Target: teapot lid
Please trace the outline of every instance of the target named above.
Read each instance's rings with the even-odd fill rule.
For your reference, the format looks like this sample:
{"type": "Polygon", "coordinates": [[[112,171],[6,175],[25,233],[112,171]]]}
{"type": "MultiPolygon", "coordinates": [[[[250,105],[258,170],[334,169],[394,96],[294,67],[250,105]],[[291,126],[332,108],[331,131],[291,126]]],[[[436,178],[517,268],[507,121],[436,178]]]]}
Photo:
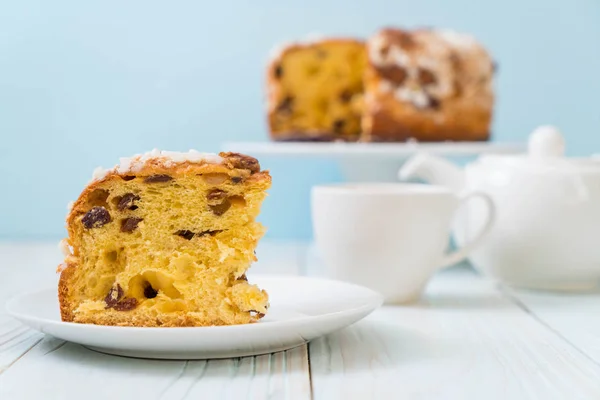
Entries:
{"type": "Polygon", "coordinates": [[[484,165],[497,167],[506,166],[517,167],[522,169],[533,168],[537,170],[543,169],[564,172],[600,172],[600,157],[574,158],[569,158],[565,157],[565,141],[563,135],[556,127],[549,125],[538,126],[530,135],[528,142],[528,150],[526,154],[514,155],[487,155],[480,157],[479,161],[484,165]]]}

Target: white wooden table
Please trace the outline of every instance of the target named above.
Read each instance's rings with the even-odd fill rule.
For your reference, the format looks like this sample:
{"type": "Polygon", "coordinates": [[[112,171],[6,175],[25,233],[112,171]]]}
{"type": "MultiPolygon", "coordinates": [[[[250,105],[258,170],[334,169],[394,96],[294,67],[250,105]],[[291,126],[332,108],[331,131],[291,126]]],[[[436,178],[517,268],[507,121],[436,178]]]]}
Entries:
{"type": "MultiPolygon", "coordinates": [[[[509,290],[479,276],[466,267],[457,267],[441,272],[432,280],[423,299],[416,305],[381,308],[362,321],[340,332],[314,341],[307,345],[281,353],[239,359],[200,361],[160,361],[123,358],[96,353],[74,344],[44,336],[23,326],[5,314],[3,305],[8,298],[24,290],[53,286],[57,279],[54,270],[61,257],[55,243],[0,244],[0,399],[226,399],[285,399],[600,399],[600,293],[580,295],[562,295],[509,290]]],[[[264,242],[258,250],[259,260],[252,272],[319,275],[323,272],[310,246],[291,243],[264,242]]]]}

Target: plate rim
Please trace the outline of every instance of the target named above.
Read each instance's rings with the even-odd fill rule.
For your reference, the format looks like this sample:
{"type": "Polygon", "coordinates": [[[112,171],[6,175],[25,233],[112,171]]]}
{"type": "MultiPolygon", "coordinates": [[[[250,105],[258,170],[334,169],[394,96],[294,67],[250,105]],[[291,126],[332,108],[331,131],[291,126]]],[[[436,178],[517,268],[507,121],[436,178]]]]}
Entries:
{"type": "Polygon", "coordinates": [[[5,303],[4,308],[10,316],[26,324],[32,329],[38,330],[31,325],[60,327],[65,325],[78,330],[93,330],[109,332],[147,332],[151,334],[158,332],[189,332],[193,330],[199,330],[224,331],[231,332],[235,330],[247,330],[251,325],[253,330],[262,329],[273,329],[273,323],[279,328],[293,327],[297,324],[301,325],[308,321],[314,323],[322,319],[328,319],[332,317],[342,317],[348,314],[358,314],[366,312],[370,313],[383,305],[384,299],[381,294],[369,288],[354,283],[325,278],[296,275],[264,274],[254,274],[253,278],[268,279],[300,279],[318,281],[328,281],[364,290],[373,296],[372,301],[357,307],[316,315],[307,315],[287,320],[259,323],[213,326],[175,327],[146,327],[116,326],[76,323],[37,317],[15,311],[13,305],[23,298],[44,292],[56,291],[58,289],[49,287],[31,290],[11,296],[5,303]]]}

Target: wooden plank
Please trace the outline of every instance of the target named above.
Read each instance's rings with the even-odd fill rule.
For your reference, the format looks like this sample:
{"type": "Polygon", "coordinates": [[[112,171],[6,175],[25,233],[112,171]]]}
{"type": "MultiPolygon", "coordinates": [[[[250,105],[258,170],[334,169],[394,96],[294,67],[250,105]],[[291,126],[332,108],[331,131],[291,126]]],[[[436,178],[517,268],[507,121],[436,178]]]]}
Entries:
{"type": "Polygon", "coordinates": [[[6,316],[0,315],[0,374],[10,367],[11,365],[34,346],[42,339],[43,335],[26,327],[13,319],[6,316]]]}
{"type": "Polygon", "coordinates": [[[398,398],[439,399],[529,399],[600,398],[600,367],[530,315],[503,296],[491,282],[480,278],[463,269],[454,269],[441,274],[431,283],[424,298],[417,304],[409,306],[385,307],[350,328],[312,342],[309,346],[313,390],[316,399],[344,399],[349,398],[372,399],[398,398]]]}
{"type": "MultiPolygon", "coordinates": [[[[310,381],[308,367],[308,353],[306,345],[288,351],[267,355],[229,360],[212,360],[208,362],[201,381],[197,382],[188,392],[189,398],[204,398],[207,393],[213,393],[215,398],[222,398],[241,399],[245,398],[256,399],[310,399],[310,381]]],[[[173,398],[169,396],[164,398],[173,398]]]]}
{"type": "Polygon", "coordinates": [[[600,365],[600,290],[583,293],[564,293],[520,290],[503,287],[503,291],[541,322],[577,348],[584,354],[600,365]]]}
{"type": "Polygon", "coordinates": [[[42,339],[43,335],[26,327],[10,317],[6,314],[4,306],[7,300],[18,293],[56,284],[58,278],[55,271],[62,258],[57,243],[1,243],[0,248],[0,299],[0,375],[5,371],[42,339]]]}
{"type": "Polygon", "coordinates": [[[80,398],[93,399],[124,398],[163,399],[206,399],[235,398],[268,399],[273,398],[310,399],[310,387],[306,346],[277,354],[237,359],[198,361],[172,361],[136,359],[112,356],[94,352],[80,346],[46,336],[42,341],[0,376],[0,399],[29,399],[36,398],[53,399],[80,398]],[[40,377],[32,386],[31,377],[40,377]]]}

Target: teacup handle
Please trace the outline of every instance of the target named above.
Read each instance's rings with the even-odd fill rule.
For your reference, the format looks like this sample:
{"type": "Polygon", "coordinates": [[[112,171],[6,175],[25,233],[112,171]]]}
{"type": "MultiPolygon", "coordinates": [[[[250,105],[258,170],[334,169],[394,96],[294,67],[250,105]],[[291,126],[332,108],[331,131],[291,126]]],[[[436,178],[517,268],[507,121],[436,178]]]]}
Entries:
{"type": "Polygon", "coordinates": [[[487,208],[487,214],[486,221],[483,227],[472,240],[460,248],[448,254],[444,255],[438,266],[441,269],[463,261],[472,251],[480,245],[490,231],[496,218],[496,209],[493,201],[490,196],[482,192],[475,191],[464,194],[460,196],[460,203],[459,208],[461,207],[474,198],[479,198],[483,200],[487,208]]]}

